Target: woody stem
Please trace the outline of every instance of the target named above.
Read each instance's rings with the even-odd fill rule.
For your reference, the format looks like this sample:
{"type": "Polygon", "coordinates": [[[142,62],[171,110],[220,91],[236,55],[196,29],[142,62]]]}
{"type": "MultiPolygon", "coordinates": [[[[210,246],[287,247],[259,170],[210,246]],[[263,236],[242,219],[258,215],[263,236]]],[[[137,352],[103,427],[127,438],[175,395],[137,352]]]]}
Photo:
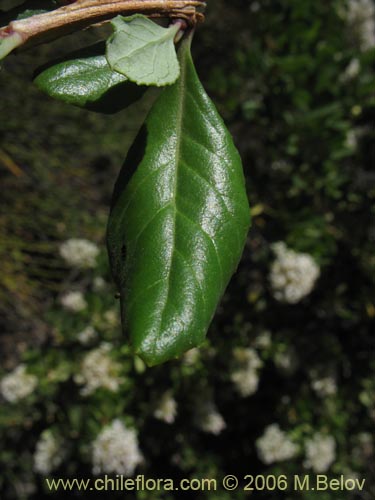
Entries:
{"type": "Polygon", "coordinates": [[[119,14],[131,15],[139,12],[150,17],[182,18],[190,25],[194,25],[204,18],[203,13],[206,3],[199,0],[77,0],[74,2],[49,12],[14,21],[7,26],[0,29],[0,59],[12,50],[22,45],[30,45],[45,42],[108,20],[119,14]]]}

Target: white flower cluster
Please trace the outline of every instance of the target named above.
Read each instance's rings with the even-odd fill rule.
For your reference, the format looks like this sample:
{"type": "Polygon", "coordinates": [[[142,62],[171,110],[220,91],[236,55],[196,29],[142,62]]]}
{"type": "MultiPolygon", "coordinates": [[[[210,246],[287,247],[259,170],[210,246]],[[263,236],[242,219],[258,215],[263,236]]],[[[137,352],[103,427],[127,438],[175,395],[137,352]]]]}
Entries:
{"type": "Polygon", "coordinates": [[[371,459],[374,453],[374,439],[371,433],[366,432],[362,432],[356,436],[356,446],[353,448],[352,453],[353,458],[357,461],[362,461],[366,460],[371,459]]]}
{"type": "Polygon", "coordinates": [[[59,250],[61,256],[69,266],[81,269],[91,268],[95,267],[97,257],[100,251],[97,245],[85,239],[78,239],[72,238],[61,244],[59,250]]]}
{"type": "Polygon", "coordinates": [[[44,475],[48,474],[60,466],[65,457],[65,451],[62,442],[54,436],[50,429],[46,429],[41,435],[36,445],[34,456],[34,471],[44,475]]]}
{"type": "Polygon", "coordinates": [[[285,174],[290,172],[292,168],[290,164],[286,161],[282,159],[279,159],[272,162],[271,165],[272,170],[277,171],[275,172],[280,172],[285,174]]]}
{"type": "Polygon", "coordinates": [[[230,377],[236,388],[242,397],[246,397],[252,395],[257,391],[259,383],[259,377],[258,372],[262,365],[262,362],[256,350],[249,348],[236,348],[233,353],[234,355],[236,366],[230,377]]]}
{"type": "Polygon", "coordinates": [[[331,376],[326,376],[324,377],[315,379],[311,381],[311,386],[318,396],[322,398],[335,395],[337,391],[337,386],[335,378],[331,376]]]}
{"type": "Polygon", "coordinates": [[[143,457],[139,449],[136,432],[132,429],[127,429],[120,419],[115,419],[108,426],[104,427],[95,440],[92,445],[93,474],[108,473],[115,473],[124,475],[128,477],[132,475],[137,466],[143,462],[143,457]]]}
{"type": "Polygon", "coordinates": [[[213,434],[218,435],[226,428],[226,424],[222,416],[219,412],[215,404],[211,399],[207,398],[206,400],[200,400],[197,405],[195,416],[195,424],[200,430],[204,432],[213,434]]]}
{"type": "Polygon", "coordinates": [[[317,433],[310,439],[305,442],[306,454],[306,458],[304,462],[304,467],[311,469],[316,473],[326,472],[334,461],[336,457],[336,444],[334,438],[331,436],[317,433]]]}
{"type": "Polygon", "coordinates": [[[93,289],[95,292],[99,292],[104,290],[107,288],[107,284],[103,277],[98,276],[94,278],[93,283],[93,289]]]}
{"type": "Polygon", "coordinates": [[[38,380],[36,376],[26,373],[26,365],[21,364],[11,372],[3,377],[0,383],[0,391],[4,399],[12,403],[16,402],[26,397],[32,393],[38,384],[38,380]]]}
{"type": "Polygon", "coordinates": [[[352,130],[349,130],[346,136],[345,145],[348,149],[355,150],[357,149],[358,145],[358,135],[356,130],[354,129],[350,129],[352,130]]]}
{"type": "Polygon", "coordinates": [[[274,296],[277,300],[288,303],[293,304],[297,303],[311,292],[320,273],[319,267],[311,256],[305,253],[298,253],[286,247],[285,243],[279,242],[273,245],[273,249],[276,255],[276,258],[272,265],[270,275],[270,281],[274,296]]]}
{"type": "Polygon", "coordinates": [[[272,343],[272,336],[270,331],[266,330],[264,330],[257,336],[254,343],[255,347],[259,348],[260,349],[267,349],[271,347],[272,343]]]}
{"type": "Polygon", "coordinates": [[[117,310],[115,309],[109,309],[104,313],[103,318],[106,323],[107,326],[113,328],[119,325],[119,314],[117,310]]]}
{"type": "Polygon", "coordinates": [[[74,312],[79,312],[83,310],[87,307],[87,303],[81,291],[71,291],[66,293],[60,298],[60,302],[63,307],[69,311],[74,312]]]}
{"type": "Polygon", "coordinates": [[[99,388],[104,388],[116,392],[122,380],[118,376],[121,366],[108,355],[111,350],[111,345],[107,343],[102,343],[99,347],[88,352],[82,360],[80,373],[74,377],[75,382],[83,386],[80,391],[82,395],[89,395],[99,388]]]}
{"type": "Polygon", "coordinates": [[[197,348],[192,348],[183,355],[182,362],[186,365],[191,366],[195,364],[196,364],[200,357],[200,350],[197,348]]]}
{"type": "Polygon", "coordinates": [[[347,82],[356,78],[359,74],[361,69],[361,65],[359,59],[357,58],[353,58],[348,65],[345,70],[341,78],[341,81],[346,82],[347,82]]]}
{"type": "Polygon", "coordinates": [[[372,455],[374,451],[374,437],[371,433],[367,432],[361,432],[357,437],[358,441],[362,447],[365,455],[366,456],[368,457],[372,455]]]}
{"type": "Polygon", "coordinates": [[[363,50],[368,50],[375,47],[375,6],[373,0],[349,0],[348,9],[348,22],[351,30],[358,31],[362,51],[363,50]]]}
{"type": "Polygon", "coordinates": [[[177,402],[173,397],[171,391],[166,391],[162,396],[154,412],[154,417],[171,425],[175,420],[177,413],[177,402]]]}
{"type": "Polygon", "coordinates": [[[77,334],[77,339],[82,345],[86,345],[95,340],[98,336],[98,335],[95,329],[90,325],[77,334]]]}
{"type": "Polygon", "coordinates": [[[298,359],[296,351],[293,347],[287,347],[286,349],[277,351],[274,356],[274,361],[275,365],[280,372],[286,375],[292,375],[296,370],[298,366],[298,359]]]}
{"type": "Polygon", "coordinates": [[[26,477],[25,478],[21,476],[17,478],[17,479],[13,484],[17,497],[17,499],[23,500],[31,498],[36,492],[37,490],[36,484],[26,477]]]}
{"type": "Polygon", "coordinates": [[[285,432],[281,430],[278,424],[270,424],[265,430],[262,436],[256,440],[256,446],[258,455],[262,462],[268,465],[269,464],[286,460],[293,458],[298,452],[298,446],[294,443],[292,441],[285,432]]]}
{"type": "Polygon", "coordinates": [[[252,2],[250,6],[250,10],[253,12],[258,12],[260,10],[261,6],[259,2],[252,2]]]}

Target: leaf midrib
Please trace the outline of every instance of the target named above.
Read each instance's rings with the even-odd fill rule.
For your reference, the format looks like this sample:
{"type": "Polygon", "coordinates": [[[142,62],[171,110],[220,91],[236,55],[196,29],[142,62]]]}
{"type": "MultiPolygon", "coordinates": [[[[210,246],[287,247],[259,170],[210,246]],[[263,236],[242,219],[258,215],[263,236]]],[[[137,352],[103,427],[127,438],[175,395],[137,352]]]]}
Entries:
{"type": "MultiPolygon", "coordinates": [[[[176,125],[176,149],[174,158],[175,166],[175,175],[172,194],[173,222],[173,227],[172,248],[170,260],[168,268],[168,273],[165,279],[166,283],[166,288],[164,304],[160,316],[159,333],[163,324],[167,306],[171,284],[171,275],[174,257],[176,242],[176,234],[177,216],[178,212],[176,204],[176,200],[178,184],[179,168],[179,161],[182,139],[183,115],[186,99],[185,83],[186,73],[187,55],[188,47],[181,47],[181,51],[183,51],[180,66],[180,76],[178,82],[178,103],[176,125]]],[[[182,43],[188,43],[187,41],[182,43]]]]}
{"type": "MultiPolygon", "coordinates": [[[[118,59],[119,63],[125,60],[132,58],[139,52],[143,52],[151,46],[157,46],[162,44],[168,41],[175,36],[178,30],[177,24],[175,29],[171,25],[164,35],[159,38],[155,34],[155,38],[148,41],[143,45],[139,47],[137,47],[126,55],[118,59]],[[171,35],[173,31],[173,37],[171,35]]],[[[133,37],[144,42],[145,41],[137,37],[132,34],[133,37]]],[[[118,64],[115,65],[118,67],[118,64]]]]}

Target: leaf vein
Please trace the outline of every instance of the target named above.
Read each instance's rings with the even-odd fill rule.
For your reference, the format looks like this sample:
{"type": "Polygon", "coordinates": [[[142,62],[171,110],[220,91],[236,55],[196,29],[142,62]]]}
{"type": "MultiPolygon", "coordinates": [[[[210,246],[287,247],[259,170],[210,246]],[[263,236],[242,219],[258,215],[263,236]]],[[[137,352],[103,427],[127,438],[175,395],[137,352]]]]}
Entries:
{"type": "Polygon", "coordinates": [[[167,208],[171,206],[171,202],[169,200],[167,203],[157,210],[157,211],[151,218],[143,227],[137,235],[132,239],[128,239],[128,244],[133,243],[135,247],[136,246],[140,238],[145,231],[151,224],[160,214],[162,212],[167,208]]]}
{"type": "Polygon", "coordinates": [[[140,180],[140,181],[137,186],[132,186],[132,192],[123,209],[125,213],[126,211],[135,197],[140,188],[148,181],[154,174],[159,173],[165,168],[171,165],[170,164],[169,162],[166,163],[159,166],[154,170],[150,172],[140,180]]]}
{"type": "Polygon", "coordinates": [[[152,284],[144,288],[134,297],[132,299],[127,305],[127,310],[129,314],[131,308],[132,308],[142,295],[144,295],[146,292],[155,287],[166,279],[165,277],[159,279],[152,284]]]}
{"type": "Polygon", "coordinates": [[[193,267],[189,262],[186,256],[176,247],[176,253],[178,254],[185,264],[191,271],[193,277],[200,291],[202,302],[204,306],[204,314],[203,316],[205,317],[207,310],[207,306],[206,302],[203,288],[200,281],[199,280],[193,267]]]}
{"type": "Polygon", "coordinates": [[[213,239],[211,237],[199,224],[183,212],[181,210],[177,209],[177,213],[181,216],[185,218],[188,222],[197,228],[198,228],[201,233],[205,235],[206,238],[214,249],[216,257],[218,262],[218,266],[220,270],[222,285],[224,281],[224,276],[221,261],[219,255],[219,253],[213,239]]]}
{"type": "Polygon", "coordinates": [[[188,169],[192,172],[199,178],[215,192],[219,198],[221,202],[221,205],[224,207],[225,211],[235,223],[234,226],[236,230],[236,233],[238,244],[240,244],[240,237],[239,230],[236,223],[236,218],[232,212],[229,209],[225,201],[225,198],[221,192],[205,178],[204,178],[202,174],[194,169],[186,162],[182,160],[181,159],[181,163],[188,169]]]}

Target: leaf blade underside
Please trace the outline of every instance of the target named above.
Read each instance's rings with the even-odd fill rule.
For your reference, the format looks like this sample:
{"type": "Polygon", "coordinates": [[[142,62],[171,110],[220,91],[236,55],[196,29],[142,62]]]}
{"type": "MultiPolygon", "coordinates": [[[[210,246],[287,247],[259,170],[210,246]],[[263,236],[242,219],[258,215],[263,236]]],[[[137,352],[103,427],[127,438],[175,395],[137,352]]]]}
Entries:
{"type": "Polygon", "coordinates": [[[109,220],[107,239],[113,274],[120,289],[123,322],[135,352],[149,365],[155,365],[180,355],[191,348],[202,343],[219,301],[240,260],[250,223],[250,215],[240,157],[225,126],[198,79],[190,54],[190,41],[184,40],[179,52],[181,75],[177,82],[164,90],[151,111],[134,149],[129,153],[115,190],[114,201],[109,220]],[[144,147],[143,156],[137,149],[142,141],[144,147]],[[135,173],[130,177],[130,170],[136,168],[135,173]]]}
{"type": "Polygon", "coordinates": [[[163,86],[173,84],[179,76],[179,66],[174,44],[174,39],[179,29],[178,24],[163,28],[143,15],[137,14],[130,17],[117,16],[112,21],[115,32],[108,40],[106,53],[109,64],[112,69],[124,75],[130,80],[140,85],[148,85],[163,86]]]}

